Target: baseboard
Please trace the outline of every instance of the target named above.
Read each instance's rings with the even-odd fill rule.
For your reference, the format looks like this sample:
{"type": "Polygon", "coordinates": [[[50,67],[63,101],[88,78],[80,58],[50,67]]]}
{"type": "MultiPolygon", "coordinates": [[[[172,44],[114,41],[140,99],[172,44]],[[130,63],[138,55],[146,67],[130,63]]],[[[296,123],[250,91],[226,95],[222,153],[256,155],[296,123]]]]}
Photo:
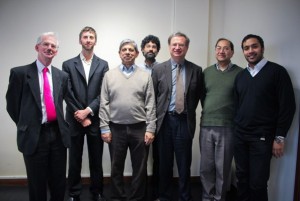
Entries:
{"type": "MultiPolygon", "coordinates": [[[[0,186],[27,186],[28,183],[26,178],[13,178],[9,179],[0,179],[0,186]]],[[[199,176],[192,176],[191,178],[191,182],[194,183],[199,183],[200,181],[200,180],[199,176]]],[[[90,178],[88,177],[83,177],[82,180],[82,184],[87,185],[90,183],[90,178]]],[[[105,184],[109,184],[110,182],[110,177],[104,177],[103,182],[105,184]]],[[[126,182],[130,182],[131,178],[131,176],[124,176],[124,181],[126,182]]],[[[176,182],[178,181],[178,177],[174,177],[173,179],[175,183],[176,182]]],[[[151,181],[152,177],[153,176],[148,176],[148,181],[151,181]]]]}

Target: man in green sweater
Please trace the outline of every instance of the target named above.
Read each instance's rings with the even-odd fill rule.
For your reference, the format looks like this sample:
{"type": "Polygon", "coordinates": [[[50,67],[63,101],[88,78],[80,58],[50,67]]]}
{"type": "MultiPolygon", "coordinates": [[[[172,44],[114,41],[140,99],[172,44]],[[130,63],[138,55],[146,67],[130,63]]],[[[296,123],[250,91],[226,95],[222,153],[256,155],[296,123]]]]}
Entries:
{"type": "Polygon", "coordinates": [[[235,77],[243,68],[231,63],[231,59],[234,53],[234,44],[229,40],[224,38],[220,38],[215,45],[215,56],[218,62],[204,70],[204,85],[205,97],[203,100],[203,107],[200,128],[200,149],[201,155],[200,172],[200,176],[203,188],[202,201],[209,201],[214,200],[221,201],[225,201],[226,193],[230,184],[229,178],[230,174],[233,155],[233,119],[234,115],[233,92],[233,86],[235,77]]]}

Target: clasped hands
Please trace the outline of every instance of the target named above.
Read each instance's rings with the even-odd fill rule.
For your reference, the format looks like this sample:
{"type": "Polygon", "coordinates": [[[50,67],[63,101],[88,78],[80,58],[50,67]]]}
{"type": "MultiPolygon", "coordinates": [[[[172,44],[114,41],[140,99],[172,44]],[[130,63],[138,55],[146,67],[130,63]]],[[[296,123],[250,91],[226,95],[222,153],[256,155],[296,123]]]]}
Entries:
{"type": "Polygon", "coordinates": [[[87,127],[88,126],[92,124],[90,123],[92,123],[90,118],[86,117],[90,114],[90,110],[87,108],[83,110],[78,110],[74,113],[74,117],[83,127],[87,127]]]}

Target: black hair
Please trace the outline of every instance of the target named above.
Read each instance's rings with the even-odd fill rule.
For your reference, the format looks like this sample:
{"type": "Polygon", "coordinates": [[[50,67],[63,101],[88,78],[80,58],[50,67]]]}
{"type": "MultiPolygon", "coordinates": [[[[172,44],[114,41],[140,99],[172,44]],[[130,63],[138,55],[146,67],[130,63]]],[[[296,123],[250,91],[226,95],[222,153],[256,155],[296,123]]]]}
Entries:
{"type": "Polygon", "coordinates": [[[242,50],[243,48],[243,43],[247,40],[251,38],[253,38],[257,39],[263,49],[264,47],[264,42],[262,38],[260,36],[252,34],[250,34],[246,35],[243,39],[241,45],[242,50]]]}
{"type": "Polygon", "coordinates": [[[160,42],[159,38],[153,35],[149,35],[145,37],[142,41],[141,45],[141,49],[143,49],[147,43],[151,42],[156,44],[158,53],[160,49],[160,42]]]}

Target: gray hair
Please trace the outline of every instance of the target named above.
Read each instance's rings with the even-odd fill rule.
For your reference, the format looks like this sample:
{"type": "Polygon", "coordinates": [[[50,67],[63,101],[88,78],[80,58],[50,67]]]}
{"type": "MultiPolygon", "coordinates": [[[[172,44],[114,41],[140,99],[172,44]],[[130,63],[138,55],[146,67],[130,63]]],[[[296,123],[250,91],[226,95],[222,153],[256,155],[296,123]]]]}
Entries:
{"type": "Polygon", "coordinates": [[[59,46],[58,37],[56,33],[54,32],[45,32],[41,34],[37,39],[36,45],[41,44],[43,40],[43,37],[46,36],[53,36],[56,40],[56,45],[58,49],[59,46]]]}
{"type": "Polygon", "coordinates": [[[121,42],[119,48],[119,52],[120,52],[123,46],[127,44],[132,44],[133,45],[136,52],[139,52],[138,47],[135,41],[134,41],[130,39],[126,39],[122,41],[121,42]]]}

